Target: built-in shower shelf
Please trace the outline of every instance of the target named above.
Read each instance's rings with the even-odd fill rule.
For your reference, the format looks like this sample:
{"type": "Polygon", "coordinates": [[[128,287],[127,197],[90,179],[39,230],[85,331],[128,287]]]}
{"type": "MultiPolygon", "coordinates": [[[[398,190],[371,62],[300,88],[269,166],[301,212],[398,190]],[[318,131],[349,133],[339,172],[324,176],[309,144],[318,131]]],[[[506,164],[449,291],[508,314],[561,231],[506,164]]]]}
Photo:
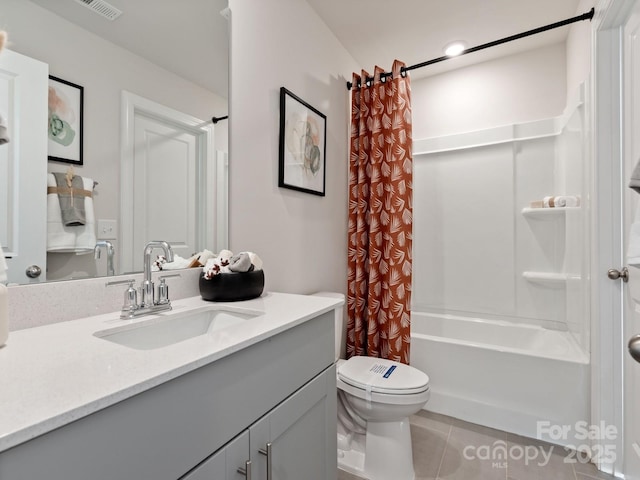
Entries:
{"type": "Polygon", "coordinates": [[[580,209],[580,207],[565,207],[543,208],[531,208],[527,207],[522,209],[522,215],[526,217],[537,219],[550,219],[557,218],[564,215],[568,211],[576,211],[580,209]]]}
{"type": "Polygon", "coordinates": [[[550,288],[562,288],[566,286],[567,282],[580,280],[581,278],[579,274],[563,273],[558,273],[538,272],[526,271],[521,274],[529,282],[550,288]]]}

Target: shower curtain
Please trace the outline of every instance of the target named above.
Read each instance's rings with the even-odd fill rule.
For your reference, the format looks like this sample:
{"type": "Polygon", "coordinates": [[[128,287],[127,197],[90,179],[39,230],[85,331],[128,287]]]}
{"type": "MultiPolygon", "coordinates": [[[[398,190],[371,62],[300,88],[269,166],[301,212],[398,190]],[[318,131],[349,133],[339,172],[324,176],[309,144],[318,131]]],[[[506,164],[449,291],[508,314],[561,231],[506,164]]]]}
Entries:
{"type": "Polygon", "coordinates": [[[353,74],[349,171],[348,272],[348,295],[347,356],[365,355],[409,363],[411,282],[412,274],[412,139],[410,88],[409,76],[400,74],[404,63],[395,60],[392,70],[393,76],[381,80],[382,69],[376,66],[373,80],[368,85],[366,79],[371,76],[363,70],[361,75],[353,74]]]}

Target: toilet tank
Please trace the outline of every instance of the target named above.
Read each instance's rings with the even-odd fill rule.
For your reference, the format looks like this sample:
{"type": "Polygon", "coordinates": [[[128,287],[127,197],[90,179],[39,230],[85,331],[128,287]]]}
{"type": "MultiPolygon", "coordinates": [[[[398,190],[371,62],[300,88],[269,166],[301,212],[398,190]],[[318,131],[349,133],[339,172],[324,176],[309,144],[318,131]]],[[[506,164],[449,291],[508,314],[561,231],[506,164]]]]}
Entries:
{"type": "MultiPolygon", "coordinates": [[[[336,362],[340,358],[345,358],[346,352],[346,345],[345,341],[346,337],[346,323],[344,320],[344,311],[343,306],[339,306],[334,309],[335,319],[335,358],[336,362]]],[[[333,292],[318,292],[313,294],[313,296],[317,296],[333,298],[344,300],[344,294],[333,292]]]]}

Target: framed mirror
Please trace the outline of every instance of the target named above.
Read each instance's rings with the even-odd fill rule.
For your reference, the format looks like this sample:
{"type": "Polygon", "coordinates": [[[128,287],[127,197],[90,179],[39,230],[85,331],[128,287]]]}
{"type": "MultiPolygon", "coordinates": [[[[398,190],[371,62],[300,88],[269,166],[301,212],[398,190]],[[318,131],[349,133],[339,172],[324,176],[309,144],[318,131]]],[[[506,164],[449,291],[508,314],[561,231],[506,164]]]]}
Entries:
{"type": "MultiPolygon", "coordinates": [[[[216,251],[226,247],[227,122],[212,123],[210,118],[228,115],[228,22],[221,13],[227,6],[227,0],[193,0],[177,8],[169,2],[109,0],[107,13],[94,11],[89,3],[70,0],[12,0],[3,3],[0,24],[9,34],[9,50],[48,65],[48,74],[83,87],[83,165],[74,165],[74,174],[97,183],[92,193],[96,240],[109,241],[115,249],[115,274],[141,270],[142,244],[150,240],[162,239],[177,245],[179,255],[184,256],[205,249],[216,251]],[[138,128],[132,130],[127,122],[133,120],[138,128]],[[146,228],[132,233],[138,226],[144,223],[146,228]],[[130,151],[139,156],[131,163],[130,151]]],[[[10,283],[24,283],[107,275],[107,261],[105,253],[96,261],[92,250],[85,254],[71,250],[63,253],[47,252],[40,278],[30,279],[25,275],[24,266],[35,262],[17,260],[27,249],[17,244],[8,260],[10,283]]],[[[67,173],[69,164],[47,160],[46,152],[42,162],[47,165],[46,173],[67,173]]],[[[15,130],[28,141],[47,135],[46,129],[30,128],[15,130]]],[[[24,201],[14,209],[0,214],[14,218],[27,218],[31,213],[21,211],[24,201]]],[[[48,199],[38,192],[39,201],[32,208],[48,209],[48,199]]],[[[33,177],[29,184],[46,186],[46,179],[33,177]]],[[[39,238],[46,251],[47,239],[39,238]]]]}

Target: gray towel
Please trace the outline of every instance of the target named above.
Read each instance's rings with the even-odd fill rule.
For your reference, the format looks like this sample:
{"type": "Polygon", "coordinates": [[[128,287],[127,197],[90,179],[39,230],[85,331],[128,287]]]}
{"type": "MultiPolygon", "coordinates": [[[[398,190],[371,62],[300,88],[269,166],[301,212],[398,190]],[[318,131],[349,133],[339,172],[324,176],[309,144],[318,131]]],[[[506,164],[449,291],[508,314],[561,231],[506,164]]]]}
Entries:
{"type": "Polygon", "coordinates": [[[240,272],[244,273],[252,270],[253,265],[249,256],[247,253],[243,252],[233,256],[229,262],[229,269],[233,272],[240,272]]]}
{"type": "Polygon", "coordinates": [[[629,186],[632,189],[638,193],[640,193],[640,160],[639,160],[634,169],[630,179],[629,186]]]}
{"type": "Polygon", "coordinates": [[[84,190],[84,183],[82,177],[75,175],[72,179],[71,188],[67,185],[66,174],[62,173],[52,173],[55,177],[58,190],[58,197],[60,205],[63,224],[66,226],[81,226],[86,224],[85,197],[79,193],[84,190]],[[74,195],[74,190],[78,190],[78,194],[74,195]]]}
{"type": "Polygon", "coordinates": [[[7,127],[5,119],[0,115],[0,145],[7,144],[10,140],[10,139],[8,135],[7,127]]]}

